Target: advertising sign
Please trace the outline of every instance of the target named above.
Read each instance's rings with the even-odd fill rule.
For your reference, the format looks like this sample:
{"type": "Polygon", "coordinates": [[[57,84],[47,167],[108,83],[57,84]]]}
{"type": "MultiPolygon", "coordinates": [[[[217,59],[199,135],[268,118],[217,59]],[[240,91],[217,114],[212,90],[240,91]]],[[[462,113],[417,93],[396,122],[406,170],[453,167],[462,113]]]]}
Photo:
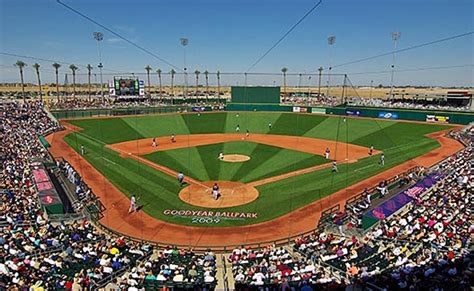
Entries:
{"type": "Polygon", "coordinates": [[[397,113],[387,112],[379,112],[378,116],[379,118],[390,119],[398,119],[398,115],[397,113]]]}
{"type": "Polygon", "coordinates": [[[324,108],[317,108],[313,107],[312,109],[311,107],[311,113],[324,114],[326,114],[326,109],[324,108]]]}
{"type": "Polygon", "coordinates": [[[409,188],[397,194],[393,197],[378,206],[367,213],[366,215],[375,219],[382,220],[388,217],[400,209],[408,203],[412,201],[414,198],[433,186],[435,184],[442,178],[445,177],[441,174],[436,173],[429,175],[409,188]]]}
{"type": "Polygon", "coordinates": [[[357,116],[355,117],[361,116],[361,112],[357,110],[346,110],[346,115],[351,116],[357,116]]]}
{"type": "Polygon", "coordinates": [[[426,115],[426,121],[429,122],[445,123],[449,123],[449,116],[430,115],[429,115],[426,115]]]}

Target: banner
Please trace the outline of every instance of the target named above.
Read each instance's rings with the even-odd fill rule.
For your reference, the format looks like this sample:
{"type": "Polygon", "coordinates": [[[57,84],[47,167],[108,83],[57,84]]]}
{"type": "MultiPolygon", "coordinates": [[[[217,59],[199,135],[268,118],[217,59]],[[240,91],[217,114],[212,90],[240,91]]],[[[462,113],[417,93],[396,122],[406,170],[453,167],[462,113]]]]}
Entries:
{"type": "Polygon", "coordinates": [[[202,106],[204,107],[192,107],[192,111],[195,112],[197,112],[208,111],[206,107],[202,106]]]}
{"type": "Polygon", "coordinates": [[[355,117],[361,116],[361,112],[357,110],[346,110],[346,115],[351,116],[357,116],[355,117]]]}
{"type": "Polygon", "coordinates": [[[449,116],[445,116],[431,115],[426,115],[426,121],[429,122],[445,123],[449,123],[449,116]]]}
{"type": "Polygon", "coordinates": [[[326,114],[326,109],[324,108],[313,108],[315,107],[311,108],[311,113],[324,114],[326,114]]]}
{"type": "Polygon", "coordinates": [[[297,106],[294,106],[293,108],[293,112],[299,113],[301,108],[297,106]]]}
{"type": "Polygon", "coordinates": [[[378,116],[380,117],[378,118],[391,119],[398,119],[398,115],[397,113],[387,112],[379,112],[378,116]]]}
{"type": "Polygon", "coordinates": [[[407,189],[397,194],[393,197],[376,207],[370,211],[364,216],[366,216],[380,220],[384,219],[396,212],[410,202],[416,197],[431,187],[445,176],[442,174],[434,173],[436,174],[431,174],[407,189]]]}

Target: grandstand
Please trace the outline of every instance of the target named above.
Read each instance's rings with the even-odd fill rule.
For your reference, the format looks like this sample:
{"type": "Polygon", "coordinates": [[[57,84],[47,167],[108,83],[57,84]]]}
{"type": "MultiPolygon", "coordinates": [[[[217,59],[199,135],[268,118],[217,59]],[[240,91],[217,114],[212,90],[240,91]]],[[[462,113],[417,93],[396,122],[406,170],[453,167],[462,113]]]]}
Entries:
{"type": "Polygon", "coordinates": [[[474,110],[471,64],[461,64],[472,59],[472,32],[450,31],[459,24],[471,25],[472,6],[439,3],[428,8],[411,4],[407,11],[370,5],[346,3],[344,9],[319,1],[305,3],[229,3],[224,7],[202,3],[97,3],[92,12],[89,4],[58,0],[51,3],[2,3],[3,31],[0,71],[0,164],[0,290],[108,290],[224,290],[255,291],[292,290],[472,290],[474,285],[473,241],[474,235],[474,110]],[[379,30],[389,31],[389,19],[407,14],[400,31],[378,37],[379,30]],[[422,23],[427,27],[442,27],[450,36],[430,32],[424,37],[414,27],[422,23]],[[354,36],[361,31],[372,37],[370,50],[354,36]],[[189,31],[192,38],[177,36],[175,31],[189,31]],[[339,31],[337,49],[333,31],[339,31]],[[308,35],[324,42],[312,42],[308,35]]]}

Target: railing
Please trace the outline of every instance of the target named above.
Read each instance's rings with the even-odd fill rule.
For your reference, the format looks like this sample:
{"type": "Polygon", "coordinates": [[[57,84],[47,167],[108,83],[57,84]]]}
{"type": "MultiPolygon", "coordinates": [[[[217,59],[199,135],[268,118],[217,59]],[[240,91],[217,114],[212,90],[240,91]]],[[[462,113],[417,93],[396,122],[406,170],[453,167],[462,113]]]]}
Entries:
{"type": "MultiPolygon", "coordinates": [[[[410,169],[403,173],[394,176],[386,180],[388,185],[392,184],[397,181],[400,177],[400,175],[405,175],[413,173],[419,171],[421,167],[417,166],[410,169]]],[[[363,192],[362,192],[346,200],[346,205],[350,205],[360,201],[365,198],[364,197],[365,193],[363,192]]],[[[373,186],[369,188],[368,187],[367,192],[370,194],[374,194],[372,193],[376,192],[378,186],[373,186]]]]}

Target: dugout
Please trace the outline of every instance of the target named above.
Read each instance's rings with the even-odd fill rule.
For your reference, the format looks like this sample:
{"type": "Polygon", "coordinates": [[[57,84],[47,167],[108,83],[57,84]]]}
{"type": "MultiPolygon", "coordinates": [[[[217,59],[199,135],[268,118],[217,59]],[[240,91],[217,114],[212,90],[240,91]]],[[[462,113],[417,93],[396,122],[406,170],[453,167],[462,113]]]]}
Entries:
{"type": "Polygon", "coordinates": [[[280,104],[280,87],[273,87],[253,86],[255,87],[249,86],[231,86],[231,103],[267,103],[280,104]]]}

